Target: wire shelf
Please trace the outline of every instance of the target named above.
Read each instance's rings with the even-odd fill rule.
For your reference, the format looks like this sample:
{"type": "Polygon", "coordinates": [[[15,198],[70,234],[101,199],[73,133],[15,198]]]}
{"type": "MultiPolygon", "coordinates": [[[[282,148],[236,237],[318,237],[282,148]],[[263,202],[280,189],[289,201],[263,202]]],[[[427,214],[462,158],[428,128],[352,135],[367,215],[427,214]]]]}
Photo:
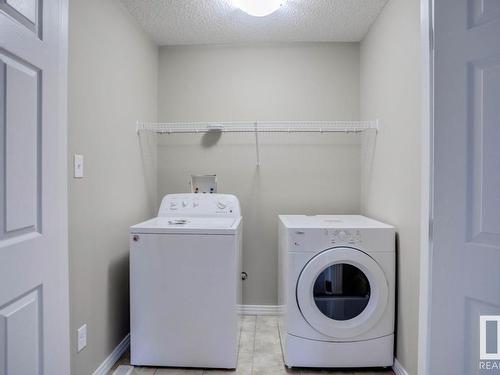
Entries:
{"type": "Polygon", "coordinates": [[[253,133],[255,137],[256,157],[256,165],[260,166],[259,133],[331,133],[335,132],[352,133],[359,133],[366,130],[374,129],[375,131],[379,131],[379,120],[371,121],[266,121],[244,122],[181,122],[163,123],[137,122],[137,133],[145,131],[160,134],[173,134],[177,133],[188,134],[217,132],[222,133],[253,133]]]}
{"type": "Polygon", "coordinates": [[[185,133],[197,133],[218,132],[231,133],[262,132],[315,133],[338,132],[353,132],[357,133],[365,130],[372,129],[379,130],[378,120],[373,121],[266,121],[244,122],[186,122],[164,123],[137,122],[137,131],[150,131],[162,134],[185,133]]]}

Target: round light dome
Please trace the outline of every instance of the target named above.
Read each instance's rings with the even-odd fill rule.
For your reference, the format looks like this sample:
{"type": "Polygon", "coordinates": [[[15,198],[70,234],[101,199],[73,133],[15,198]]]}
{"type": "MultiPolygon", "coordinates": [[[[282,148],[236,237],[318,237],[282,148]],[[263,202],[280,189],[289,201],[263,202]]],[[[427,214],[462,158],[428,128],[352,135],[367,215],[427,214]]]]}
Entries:
{"type": "Polygon", "coordinates": [[[248,14],[257,17],[263,17],[272,14],[282,6],[285,0],[233,0],[233,4],[248,14]]]}

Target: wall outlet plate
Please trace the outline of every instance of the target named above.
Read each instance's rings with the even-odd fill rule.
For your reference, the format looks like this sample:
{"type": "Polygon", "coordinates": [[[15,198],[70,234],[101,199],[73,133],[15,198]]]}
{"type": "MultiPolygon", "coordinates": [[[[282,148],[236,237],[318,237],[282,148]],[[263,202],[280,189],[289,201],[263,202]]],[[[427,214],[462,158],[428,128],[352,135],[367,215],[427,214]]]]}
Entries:
{"type": "Polygon", "coordinates": [[[84,349],[87,345],[87,326],[88,325],[84,324],[77,330],[77,352],[79,352],[84,349]]]}
{"type": "Polygon", "coordinates": [[[84,177],[83,168],[84,159],[83,155],[79,154],[75,154],[74,157],[74,178],[82,178],[84,177]]]}

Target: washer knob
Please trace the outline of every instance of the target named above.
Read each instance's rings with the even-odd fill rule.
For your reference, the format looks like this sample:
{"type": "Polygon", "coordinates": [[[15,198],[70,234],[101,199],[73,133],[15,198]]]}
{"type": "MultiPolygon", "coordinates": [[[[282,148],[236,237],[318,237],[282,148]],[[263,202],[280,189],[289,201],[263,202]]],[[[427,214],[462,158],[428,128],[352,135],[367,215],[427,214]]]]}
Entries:
{"type": "Polygon", "coordinates": [[[226,204],[223,204],[225,203],[219,201],[218,203],[217,201],[217,207],[220,209],[224,209],[226,208],[226,204]]]}

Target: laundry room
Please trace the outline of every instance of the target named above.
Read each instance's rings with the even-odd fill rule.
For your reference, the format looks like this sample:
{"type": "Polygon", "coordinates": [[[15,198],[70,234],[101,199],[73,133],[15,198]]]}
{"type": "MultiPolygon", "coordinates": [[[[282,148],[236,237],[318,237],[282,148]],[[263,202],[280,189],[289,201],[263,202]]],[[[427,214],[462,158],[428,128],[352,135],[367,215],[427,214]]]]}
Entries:
{"type": "MultiPolygon", "coordinates": [[[[177,219],[185,220],[186,208],[205,207],[205,201],[219,204],[218,215],[241,208],[241,237],[239,266],[236,271],[241,289],[237,306],[242,326],[256,332],[274,324],[277,333],[261,340],[278,341],[278,322],[285,309],[280,298],[281,262],[280,224],[298,230],[286,217],[301,215],[362,215],[376,221],[356,221],[360,227],[324,222],[317,227],[325,230],[330,248],[346,234],[350,247],[356,247],[358,235],[368,242],[374,227],[386,232],[380,246],[393,254],[383,270],[389,286],[385,296],[393,315],[385,316],[390,330],[370,328],[388,339],[376,347],[387,346],[391,360],[367,360],[371,347],[361,347],[349,362],[300,362],[299,367],[385,368],[388,374],[418,374],[418,324],[421,199],[422,73],[420,1],[386,0],[279,1],[277,10],[266,16],[253,17],[231,0],[205,0],[201,1],[77,0],[69,2],[68,151],[71,373],[81,375],[129,369],[134,363],[134,336],[132,332],[132,353],[128,352],[131,328],[130,301],[134,280],[131,248],[155,231],[128,231],[132,226],[158,216],[162,207],[177,219]],[[215,175],[214,193],[236,196],[237,204],[230,198],[192,197],[192,176],[215,175]],[[86,345],[82,348],[76,336],[85,325],[86,345]]],[[[256,344],[252,357],[238,358],[240,364],[250,363],[249,373],[237,367],[237,373],[274,374],[287,372],[278,354],[267,362],[259,353],[259,336],[253,336],[256,344]]],[[[210,282],[193,276],[194,268],[164,266],[179,278],[179,285],[192,285],[193,290],[177,293],[194,303],[198,294],[209,293],[210,282]]],[[[184,362],[141,362],[136,355],[137,371],[163,367],[233,367],[184,362]]],[[[379,287],[363,288],[364,283],[373,281],[346,268],[342,273],[357,280],[361,295],[381,296],[379,287]]],[[[145,298],[152,287],[144,283],[135,296],[145,298]]],[[[215,260],[204,254],[198,257],[210,268],[215,260]]],[[[161,279],[166,291],[175,280],[161,279]]],[[[323,349],[309,347],[299,350],[320,353],[323,349]]],[[[327,294],[337,293],[325,280],[327,294]]],[[[210,310],[201,303],[197,315],[210,310]]],[[[370,311],[379,308],[371,304],[360,309],[370,311]]],[[[381,265],[383,260],[366,250],[381,265]]],[[[182,234],[193,234],[185,227],[182,234]]]]}

